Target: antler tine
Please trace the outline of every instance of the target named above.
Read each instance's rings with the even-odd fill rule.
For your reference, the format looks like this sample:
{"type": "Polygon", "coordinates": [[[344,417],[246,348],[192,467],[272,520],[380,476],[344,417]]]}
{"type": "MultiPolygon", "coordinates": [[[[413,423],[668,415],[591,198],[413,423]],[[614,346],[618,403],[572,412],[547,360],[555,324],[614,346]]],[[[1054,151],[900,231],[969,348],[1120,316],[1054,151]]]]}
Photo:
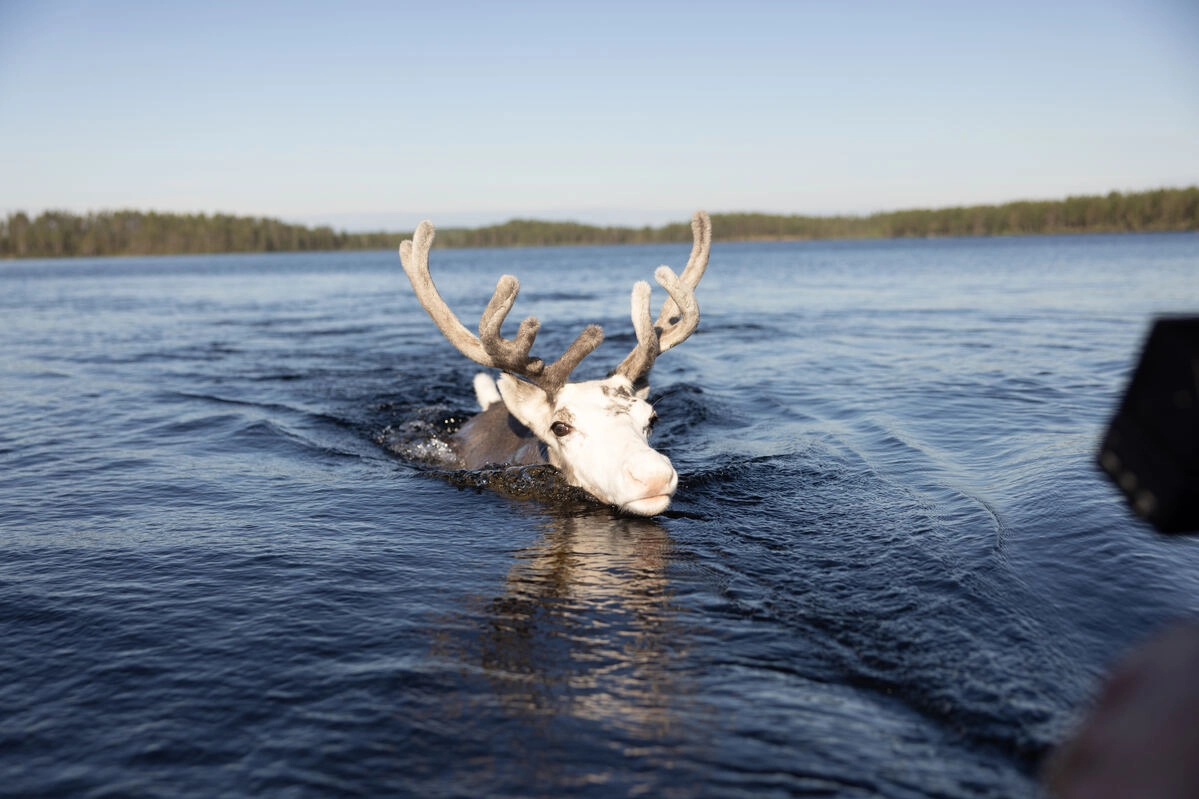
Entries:
{"type": "Polygon", "coordinates": [[[503,339],[500,329],[519,292],[519,282],[513,275],[503,275],[497,283],[496,290],[481,316],[479,328],[479,337],[485,350],[491,355],[497,368],[528,376],[534,376],[542,373],[544,365],[541,359],[532,358],[529,354],[540,327],[539,319],[528,317],[520,323],[516,337],[512,340],[503,339]]]}
{"type": "Polygon", "coordinates": [[[649,303],[650,287],[644,281],[634,284],[631,313],[638,344],[613,372],[627,376],[635,384],[644,383],[657,357],[687,339],[698,327],[699,309],[694,290],[705,272],[709,258],[711,239],[711,222],[705,211],[697,211],[692,218],[693,246],[688,262],[681,277],[667,266],[660,266],[655,272],[655,279],[669,294],[664,302],[656,324],[651,323],[649,303]]]}
{"type": "Polygon", "coordinates": [[[540,379],[534,382],[552,396],[564,386],[573,370],[600,345],[603,339],[603,331],[599,325],[591,324],[586,327],[558,360],[546,367],[540,379]]]}
{"type": "Polygon", "coordinates": [[[513,275],[504,275],[499,279],[492,297],[481,315],[478,337],[463,326],[440,295],[429,272],[429,253],[434,237],[434,228],[430,222],[424,221],[417,226],[413,239],[402,241],[399,252],[402,265],[413,286],[417,298],[443,334],[463,355],[480,364],[524,377],[552,395],[560,390],[579,363],[599,346],[603,338],[602,329],[597,325],[590,325],[582,332],[559,359],[549,366],[529,354],[541,324],[535,317],[528,317],[521,322],[515,338],[510,340],[502,337],[500,330],[519,293],[519,282],[513,275]]]}
{"type": "Polygon", "coordinates": [[[634,284],[631,301],[631,316],[638,344],[614,370],[614,374],[623,374],[635,383],[648,375],[659,352],[659,336],[653,324],[650,309],[650,298],[651,288],[646,281],[639,281],[634,284]]]}
{"type": "MultiPolygon", "coordinates": [[[[711,242],[711,222],[707,213],[699,209],[692,217],[691,224],[693,235],[693,246],[687,263],[681,276],[681,281],[692,289],[697,286],[705,272],[708,264],[711,242]]],[[[680,312],[680,306],[671,299],[667,299],[664,303],[657,321],[658,328],[671,323],[680,312]]],[[[666,346],[663,351],[670,348],[666,346]]]]}
{"type": "Polygon", "coordinates": [[[659,331],[659,353],[665,352],[688,338],[697,328],[699,320],[699,309],[693,286],[684,284],[684,279],[677,276],[669,267],[661,266],[655,272],[655,280],[667,290],[669,298],[663,305],[673,304],[677,310],[677,314],[671,315],[669,323],[662,327],[661,318],[657,327],[659,331]]]}
{"type": "Polygon", "coordinates": [[[443,334],[463,355],[480,364],[490,365],[490,359],[478,338],[470,333],[460,322],[441,297],[432,280],[428,263],[429,253],[434,237],[434,227],[427,219],[418,225],[412,240],[404,240],[400,245],[399,254],[402,265],[412,285],[418,300],[443,334]]]}
{"type": "Polygon", "coordinates": [[[429,270],[429,253],[434,237],[434,227],[429,221],[419,223],[412,240],[402,241],[399,251],[401,262],[420,303],[446,338],[464,355],[480,365],[502,369],[524,375],[535,375],[541,373],[542,361],[527,356],[539,326],[537,320],[531,317],[522,322],[516,341],[510,343],[499,336],[498,331],[519,290],[519,282],[510,275],[503,276],[497,284],[496,290],[483,315],[481,328],[488,332],[482,338],[473,334],[463,326],[438,292],[429,270]]]}
{"type": "Polygon", "coordinates": [[[515,299],[519,284],[515,277],[506,274],[500,279],[496,291],[483,314],[480,323],[480,337],[486,350],[496,357],[498,367],[526,377],[550,394],[554,394],[564,386],[573,370],[603,341],[603,329],[597,325],[589,325],[554,363],[546,366],[541,359],[530,358],[528,354],[539,329],[539,321],[531,316],[522,321],[515,339],[510,341],[502,338],[500,328],[515,299]],[[503,363],[511,363],[521,368],[509,368],[503,363]]]}

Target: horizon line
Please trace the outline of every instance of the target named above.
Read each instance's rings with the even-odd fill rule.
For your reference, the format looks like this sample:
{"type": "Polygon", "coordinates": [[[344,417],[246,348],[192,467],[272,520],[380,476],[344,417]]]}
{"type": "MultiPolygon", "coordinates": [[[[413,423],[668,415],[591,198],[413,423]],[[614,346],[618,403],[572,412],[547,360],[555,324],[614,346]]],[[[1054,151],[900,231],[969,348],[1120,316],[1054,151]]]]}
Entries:
{"type": "MultiPolygon", "coordinates": [[[[318,220],[334,217],[357,217],[460,218],[495,219],[472,224],[461,222],[442,222],[437,225],[441,230],[477,230],[482,228],[499,227],[515,222],[531,222],[555,224],[574,224],[587,227],[617,229],[657,229],[678,224],[688,224],[694,209],[675,217],[673,211],[641,211],[644,215],[658,217],[659,222],[629,223],[583,221],[581,214],[624,215],[624,212],[607,209],[565,212],[544,211],[512,212],[468,211],[424,212],[346,212],[299,214],[274,214],[238,212],[219,210],[170,210],[148,209],[125,206],[76,211],[61,207],[46,207],[33,212],[22,209],[4,209],[5,220],[22,213],[32,220],[45,214],[62,213],[80,217],[105,214],[130,213],[170,216],[198,216],[269,220],[312,228],[330,228],[336,233],[352,235],[392,235],[412,232],[418,223],[389,227],[338,226],[318,220]]],[[[891,214],[1002,207],[1026,203],[1063,202],[1074,199],[1147,194],[1162,191],[1185,191],[1199,189],[1199,183],[1180,185],[1161,185],[1145,189],[1112,189],[1106,192],[1092,192],[1040,197],[1028,196],[999,201],[966,204],[922,205],[858,212],[837,212],[815,213],[740,209],[736,210],[708,210],[709,215],[755,215],[812,219],[864,219],[891,214]]]]}

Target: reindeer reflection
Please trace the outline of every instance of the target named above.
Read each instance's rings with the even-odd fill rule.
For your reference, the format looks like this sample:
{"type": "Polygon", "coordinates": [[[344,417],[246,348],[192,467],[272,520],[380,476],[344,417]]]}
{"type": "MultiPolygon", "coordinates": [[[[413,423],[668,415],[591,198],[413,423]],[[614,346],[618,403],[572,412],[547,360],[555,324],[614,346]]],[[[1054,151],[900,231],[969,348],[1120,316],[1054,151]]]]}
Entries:
{"type": "Polygon", "coordinates": [[[680,634],[664,569],[671,543],[665,530],[653,521],[593,509],[580,515],[553,516],[544,520],[541,540],[517,553],[506,580],[504,595],[485,602],[479,609],[485,626],[464,653],[472,667],[479,668],[505,712],[545,723],[564,717],[600,722],[638,737],[658,737],[670,731],[673,714],[683,690],[673,665],[681,661],[684,636],[680,634]]]}

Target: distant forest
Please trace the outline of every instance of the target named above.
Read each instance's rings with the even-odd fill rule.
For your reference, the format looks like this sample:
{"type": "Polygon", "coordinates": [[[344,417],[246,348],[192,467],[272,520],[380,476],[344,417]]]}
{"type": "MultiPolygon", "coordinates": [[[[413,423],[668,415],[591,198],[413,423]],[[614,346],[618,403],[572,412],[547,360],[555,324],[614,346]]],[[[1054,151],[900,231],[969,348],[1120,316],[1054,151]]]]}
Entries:
{"type": "MultiPolygon", "coordinates": [[[[1199,231],[1199,185],[1188,188],[1074,197],[1052,201],[1025,201],[993,205],[885,212],[864,216],[810,216],[739,213],[712,213],[713,238],[724,241],[986,236],[1111,232],[1199,231]]],[[[0,257],[44,257],[393,249],[410,233],[345,233],[326,227],[309,228],[268,218],[105,210],[84,215],[49,211],[32,218],[18,211],[0,222],[0,257]]],[[[449,228],[437,230],[437,247],[492,247],[680,242],[691,241],[690,223],[681,222],[658,227],[602,227],[574,223],[516,219],[499,225],[476,228],[449,228]]]]}

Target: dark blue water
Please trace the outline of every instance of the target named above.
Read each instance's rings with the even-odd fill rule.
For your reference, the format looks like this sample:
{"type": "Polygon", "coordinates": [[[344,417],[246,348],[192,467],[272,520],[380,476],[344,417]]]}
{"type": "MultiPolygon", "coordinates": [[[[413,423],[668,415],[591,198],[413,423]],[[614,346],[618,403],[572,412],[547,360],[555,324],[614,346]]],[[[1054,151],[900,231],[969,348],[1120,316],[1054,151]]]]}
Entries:
{"type": "MultiPolygon", "coordinates": [[[[682,483],[670,513],[652,520],[614,517],[605,507],[515,498],[512,483],[490,491],[481,475],[441,476],[420,458],[443,422],[472,409],[471,365],[448,346],[416,304],[393,252],[0,263],[0,793],[36,796],[757,796],[1034,797],[1039,760],[1069,726],[1108,664],[1163,621],[1199,610],[1199,541],[1161,539],[1132,518],[1092,465],[1093,451],[1155,312],[1199,310],[1199,235],[1019,239],[716,245],[700,292],[701,330],[655,366],[656,444],[676,462],[682,483]]],[[[516,272],[525,286],[515,313],[542,317],[541,347],[554,356],[587,320],[603,322],[609,338],[576,376],[599,377],[633,346],[627,292],[659,263],[682,267],[686,246],[433,252],[434,271],[452,306],[477,315],[501,272],[516,272]]]]}

